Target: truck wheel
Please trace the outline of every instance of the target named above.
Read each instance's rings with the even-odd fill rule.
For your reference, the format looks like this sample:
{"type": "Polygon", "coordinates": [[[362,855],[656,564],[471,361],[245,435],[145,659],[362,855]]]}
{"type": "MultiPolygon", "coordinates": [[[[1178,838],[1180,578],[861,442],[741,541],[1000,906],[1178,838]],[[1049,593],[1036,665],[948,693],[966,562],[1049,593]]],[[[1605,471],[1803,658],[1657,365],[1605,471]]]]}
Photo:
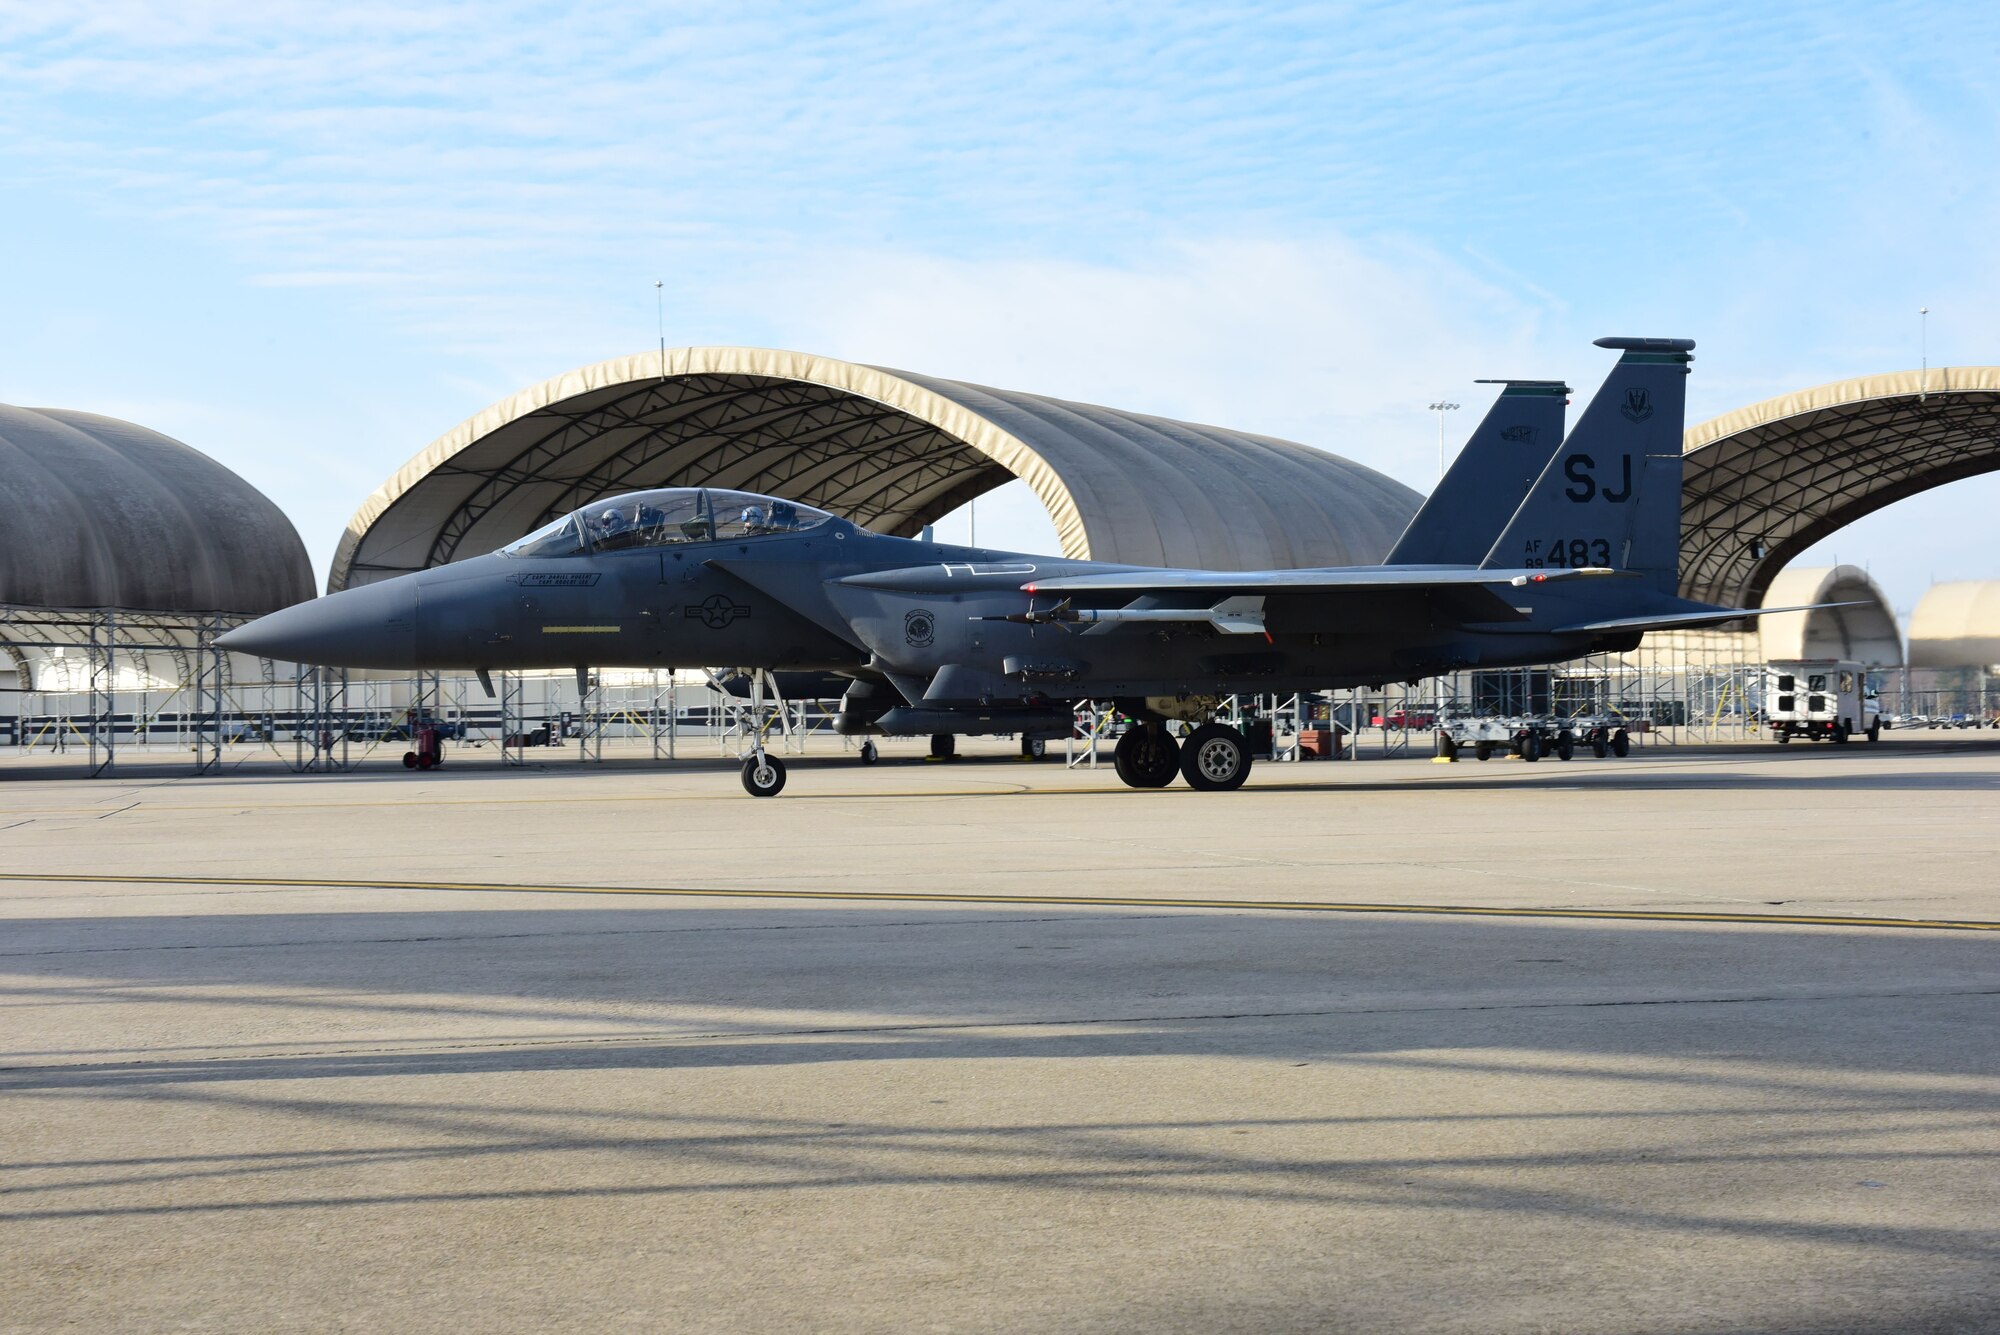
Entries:
{"type": "Polygon", "coordinates": [[[1870,743],[1879,743],[1882,730],[1881,720],[1879,718],[1872,723],[1867,731],[1867,737],[1870,743]]]}
{"type": "Polygon", "coordinates": [[[404,753],[402,760],[403,764],[406,769],[415,769],[418,763],[418,759],[414,751],[404,753]]]}
{"type": "Polygon", "coordinates": [[[1628,733],[1622,728],[1614,732],[1610,740],[1611,749],[1614,755],[1620,758],[1625,758],[1629,754],[1630,744],[1628,733]]]}
{"type": "Polygon", "coordinates": [[[1520,740],[1519,753],[1523,761],[1532,762],[1538,761],[1542,753],[1541,737],[1535,733],[1526,733],[1520,740]]]}
{"type": "Polygon", "coordinates": [[[1844,745],[1850,740],[1851,732],[1844,721],[1833,726],[1831,737],[1833,742],[1839,745],[1844,745]]]}
{"type": "Polygon", "coordinates": [[[741,780],[745,789],[750,795],[758,797],[769,797],[777,795],[785,786],[786,772],[783,762],[775,756],[765,755],[753,755],[745,759],[741,772],[741,780]]]}
{"type": "Polygon", "coordinates": [[[1252,761],[1247,742],[1241,733],[1226,726],[1211,723],[1196,729],[1180,748],[1179,769],[1191,788],[1203,791],[1228,791],[1241,787],[1247,777],[1252,761]]]}
{"type": "Polygon", "coordinates": [[[1474,752],[1476,759],[1483,762],[1489,759],[1492,753],[1493,743],[1486,740],[1480,740],[1475,743],[1474,752]]]}
{"type": "Polygon", "coordinates": [[[1604,759],[1608,752],[1608,745],[1602,730],[1592,732],[1590,740],[1593,756],[1598,759],[1604,759]]]}
{"type": "Polygon", "coordinates": [[[1568,733],[1564,733],[1559,738],[1556,744],[1556,753],[1559,759],[1566,762],[1572,760],[1574,755],[1574,740],[1568,733]]]}
{"type": "Polygon", "coordinates": [[[1781,730],[1774,733],[1774,741],[1780,744],[1785,744],[1789,743],[1791,739],[1791,735],[1789,731],[1781,730]]]}
{"type": "Polygon", "coordinates": [[[1456,761],[1459,747],[1456,741],[1448,735],[1441,735],[1439,741],[1439,753],[1442,758],[1451,761],[1456,761]]]}

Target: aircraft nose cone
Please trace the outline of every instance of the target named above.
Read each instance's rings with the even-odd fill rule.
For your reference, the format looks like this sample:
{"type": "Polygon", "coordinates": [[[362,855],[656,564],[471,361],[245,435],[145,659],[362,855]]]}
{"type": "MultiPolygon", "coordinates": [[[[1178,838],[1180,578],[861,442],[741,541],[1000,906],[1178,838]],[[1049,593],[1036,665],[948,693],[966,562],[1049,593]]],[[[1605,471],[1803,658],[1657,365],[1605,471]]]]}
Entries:
{"type": "Polygon", "coordinates": [[[416,665],[417,580],[410,575],[344,591],[285,608],[219,636],[217,645],[229,651],[289,662],[323,666],[365,668],[410,668],[416,665]]]}

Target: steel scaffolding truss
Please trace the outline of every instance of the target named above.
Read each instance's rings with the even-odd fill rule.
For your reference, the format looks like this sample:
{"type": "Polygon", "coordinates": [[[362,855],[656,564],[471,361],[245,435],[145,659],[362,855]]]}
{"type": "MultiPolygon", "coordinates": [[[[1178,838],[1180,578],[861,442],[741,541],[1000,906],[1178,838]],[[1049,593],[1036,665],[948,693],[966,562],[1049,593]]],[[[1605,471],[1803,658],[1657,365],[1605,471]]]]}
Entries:
{"type": "Polygon", "coordinates": [[[1683,489],[1681,593],[1688,598],[1736,606],[1758,606],[1775,575],[1807,548],[1861,516],[1928,489],[2000,468],[2000,373],[1993,368],[1941,368],[1928,385],[1915,373],[1843,383],[1745,409],[1689,433],[1694,440],[1710,427],[1724,433],[1686,452],[1683,489]]]}

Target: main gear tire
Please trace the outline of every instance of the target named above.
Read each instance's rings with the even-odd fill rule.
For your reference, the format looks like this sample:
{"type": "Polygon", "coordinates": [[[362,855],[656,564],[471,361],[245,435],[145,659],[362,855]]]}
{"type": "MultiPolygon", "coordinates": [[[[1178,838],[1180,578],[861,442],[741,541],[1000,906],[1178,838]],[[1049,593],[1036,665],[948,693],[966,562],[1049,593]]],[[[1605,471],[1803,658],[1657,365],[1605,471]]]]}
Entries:
{"type": "Polygon", "coordinates": [[[1114,749],[1114,769],[1121,781],[1134,788],[1162,788],[1170,784],[1180,769],[1181,747],[1163,728],[1140,725],[1130,729],[1119,738],[1114,749]]]}
{"type": "Polygon", "coordinates": [[[1182,775],[1191,787],[1201,791],[1227,791],[1240,788],[1247,778],[1252,762],[1247,740],[1236,729],[1212,723],[1197,728],[1181,746],[1179,762],[1182,775]]]}
{"type": "Polygon", "coordinates": [[[859,749],[859,759],[861,764],[865,766],[871,766],[877,763],[879,759],[879,749],[873,741],[869,740],[862,743],[859,749]]]}
{"type": "Polygon", "coordinates": [[[932,759],[942,761],[952,760],[955,756],[955,735],[948,733],[936,733],[931,736],[929,754],[932,759]]]}
{"type": "Polygon", "coordinates": [[[741,780],[744,788],[750,795],[758,797],[773,797],[783,790],[786,780],[786,769],[781,759],[765,754],[751,756],[745,759],[741,772],[741,780]]]}
{"type": "Polygon", "coordinates": [[[1045,758],[1047,749],[1047,738],[1022,738],[1021,743],[1021,754],[1023,758],[1038,761],[1045,758]]]}

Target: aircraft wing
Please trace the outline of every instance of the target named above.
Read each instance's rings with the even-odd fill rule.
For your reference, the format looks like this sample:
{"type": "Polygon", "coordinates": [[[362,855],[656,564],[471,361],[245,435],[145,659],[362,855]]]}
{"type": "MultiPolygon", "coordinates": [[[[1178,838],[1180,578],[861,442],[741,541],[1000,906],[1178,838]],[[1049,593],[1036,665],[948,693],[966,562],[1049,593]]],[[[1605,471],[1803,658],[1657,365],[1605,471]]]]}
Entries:
{"type": "Polygon", "coordinates": [[[1860,602],[1849,601],[1773,608],[1718,608],[1698,611],[1694,610],[1654,616],[1642,616],[1598,621],[1558,627],[1553,633],[1560,634],[1626,631],[1647,631],[1700,628],[1739,619],[1782,613],[1821,610],[1865,605],[1860,602]]]}
{"type": "Polygon", "coordinates": [[[1527,569],[1490,569],[1459,567],[1348,567],[1342,568],[1247,571],[1240,572],[1178,569],[1139,570],[1037,579],[1021,586],[1026,593],[1130,592],[1147,594],[1252,592],[1259,593],[1324,593],[1352,591],[1439,589],[1487,585],[1523,586],[1585,578],[1617,578],[1622,572],[1607,568],[1527,569]]]}

